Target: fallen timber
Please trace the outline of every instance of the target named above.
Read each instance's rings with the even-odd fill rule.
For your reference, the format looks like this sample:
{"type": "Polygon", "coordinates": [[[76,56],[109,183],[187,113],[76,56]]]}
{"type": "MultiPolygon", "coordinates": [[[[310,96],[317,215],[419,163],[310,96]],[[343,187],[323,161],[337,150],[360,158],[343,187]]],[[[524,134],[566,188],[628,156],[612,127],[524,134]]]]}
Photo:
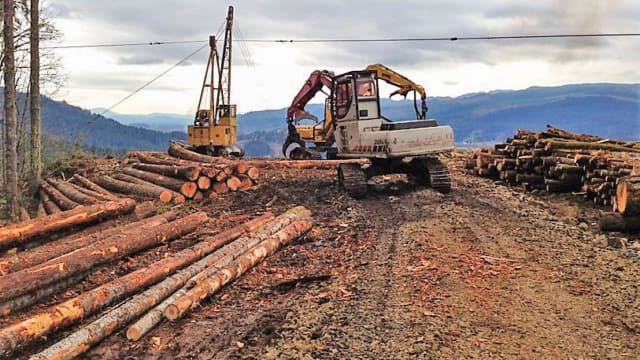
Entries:
{"type": "Polygon", "coordinates": [[[45,181],[43,181],[39,184],[41,188],[58,207],[63,210],[70,210],[76,207],[80,204],[70,199],[57,189],[45,181]]]}
{"type": "Polygon", "coordinates": [[[21,244],[36,236],[49,234],[61,229],[107,218],[125,214],[132,212],[135,208],[136,202],[131,199],[123,199],[121,200],[86,206],[79,206],[71,210],[57,213],[48,216],[19,223],[0,228],[0,248],[6,248],[17,244],[21,244]]]}
{"type": "MultiPolygon", "coordinates": [[[[0,357],[6,357],[22,347],[27,346],[41,337],[46,335],[59,328],[70,325],[108,305],[160,280],[185,265],[185,259],[175,256],[171,256],[128,274],[75,297],[60,304],[55,305],[35,315],[0,330],[0,357]]],[[[205,213],[196,213],[189,216],[195,225],[187,227],[168,229],[172,233],[162,236],[161,240],[179,236],[188,232],[207,220],[205,213]]]]}
{"type": "Polygon", "coordinates": [[[204,273],[211,269],[218,270],[227,265],[233,260],[259,243],[277,232],[297,219],[306,218],[312,215],[308,210],[302,207],[295,207],[280,215],[274,220],[264,224],[258,228],[253,229],[252,233],[247,234],[221,249],[189,267],[184,269],[177,274],[160,284],[156,285],[160,290],[169,285],[174,293],[140,319],[134,324],[130,326],[127,332],[128,339],[137,340],[159,323],[164,317],[164,312],[168,306],[185,293],[188,286],[195,281],[204,273]]]}
{"type": "MultiPolygon", "coordinates": [[[[133,297],[128,301],[110,311],[100,318],[38,354],[34,355],[32,359],[70,359],[83,353],[95,344],[130,322],[168,296],[180,286],[180,274],[184,274],[185,268],[176,274],[155,285],[151,288],[133,297]]],[[[248,231],[255,229],[273,218],[273,214],[268,213],[246,223],[223,232],[215,236],[206,238],[201,242],[174,255],[174,259],[181,259],[182,263],[202,262],[197,260],[223,246],[248,231]]]]}
{"type": "Polygon", "coordinates": [[[113,227],[105,230],[79,236],[75,234],[37,247],[29,251],[16,254],[12,256],[7,256],[0,258],[0,275],[4,275],[40,264],[57,257],[85,247],[112,236],[132,230],[135,231],[140,231],[167,223],[177,218],[176,212],[170,211],[159,215],[117,227],[113,227]]]}
{"type": "Polygon", "coordinates": [[[157,226],[140,231],[133,229],[113,235],[90,246],[76,250],[32,267],[11,273],[0,278],[0,300],[6,300],[24,294],[28,292],[93,268],[102,264],[119,259],[134,253],[179,237],[194,231],[208,219],[205,213],[199,212],[182,218],[166,224],[157,226]]]}
{"type": "Polygon", "coordinates": [[[197,184],[191,181],[184,181],[162,175],[133,168],[125,168],[122,169],[123,173],[135,177],[180,193],[188,198],[192,198],[198,189],[197,184]]]}
{"type": "Polygon", "coordinates": [[[173,193],[171,190],[154,187],[118,180],[108,176],[103,176],[94,177],[93,180],[100,185],[112,191],[129,195],[135,195],[159,200],[164,203],[170,203],[173,197],[173,193]]]}
{"type": "Polygon", "coordinates": [[[63,181],[53,178],[49,178],[45,180],[53,186],[69,199],[79,204],[89,205],[97,203],[101,201],[94,197],[79,191],[69,184],[63,181]]]}
{"type": "Polygon", "coordinates": [[[312,228],[312,220],[308,218],[295,221],[247,252],[219,271],[214,275],[203,280],[171,304],[165,309],[165,317],[170,320],[175,320],[181,317],[187,312],[198,305],[204,299],[210,296],[216,292],[229,282],[237,278],[268,256],[274,253],[281,247],[287,244],[301,236],[312,228]]]}

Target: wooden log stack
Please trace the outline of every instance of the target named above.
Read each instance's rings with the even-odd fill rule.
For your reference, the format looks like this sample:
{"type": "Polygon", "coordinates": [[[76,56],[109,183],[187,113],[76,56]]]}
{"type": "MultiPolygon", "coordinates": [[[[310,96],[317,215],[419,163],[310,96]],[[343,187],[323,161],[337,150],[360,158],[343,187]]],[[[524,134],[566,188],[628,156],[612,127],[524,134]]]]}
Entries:
{"type": "MultiPolygon", "coordinates": [[[[7,358],[54,333],[64,328],[84,321],[93,314],[97,315],[93,321],[37,354],[31,354],[33,359],[69,359],[80,355],[111,334],[139,319],[126,333],[130,339],[137,340],[166,317],[166,309],[185,296],[199,295],[192,301],[199,302],[265,258],[310,230],[312,224],[310,211],[302,207],[295,207],[276,217],[270,213],[262,214],[243,224],[236,225],[213,236],[204,236],[191,246],[101,284],[64,301],[17,318],[0,329],[0,358],[7,358]],[[207,293],[201,296],[197,289],[207,285],[207,293]],[[111,304],[119,304],[108,310],[104,311],[111,304]],[[226,276],[229,270],[235,271],[230,276],[226,276]],[[215,288],[208,285],[216,281],[215,288]]],[[[171,220],[158,217],[145,220],[144,230],[139,232],[140,222],[134,223],[88,236],[100,239],[92,243],[88,238],[86,246],[49,260],[41,259],[43,263],[0,276],[0,316],[12,314],[76,283],[101,264],[128,256],[136,252],[191,232],[209,219],[202,212],[175,219],[173,213],[171,220]]],[[[183,313],[194,308],[188,307],[183,313]]]]}
{"type": "Polygon", "coordinates": [[[536,132],[521,129],[512,137],[492,148],[485,148],[476,151],[465,160],[465,168],[480,176],[489,177],[507,184],[521,187],[527,191],[545,191],[549,193],[571,192],[576,195],[580,195],[598,205],[612,208],[614,213],[604,215],[601,219],[601,229],[608,231],[637,231],[638,226],[629,225],[640,216],[640,161],[637,160],[640,149],[637,142],[629,142],[607,139],[591,135],[577,134],[548,125],[546,131],[536,132]]]}
{"type": "Polygon", "coordinates": [[[592,135],[578,134],[550,126],[544,132],[534,132],[520,129],[512,138],[508,138],[504,143],[497,144],[492,148],[476,150],[466,161],[465,167],[480,176],[489,177],[509,184],[522,186],[526,191],[541,190],[549,193],[570,192],[582,195],[600,206],[613,206],[615,199],[616,188],[619,178],[632,174],[633,166],[623,160],[619,153],[637,153],[636,143],[626,143],[621,141],[604,139],[592,135]]]}

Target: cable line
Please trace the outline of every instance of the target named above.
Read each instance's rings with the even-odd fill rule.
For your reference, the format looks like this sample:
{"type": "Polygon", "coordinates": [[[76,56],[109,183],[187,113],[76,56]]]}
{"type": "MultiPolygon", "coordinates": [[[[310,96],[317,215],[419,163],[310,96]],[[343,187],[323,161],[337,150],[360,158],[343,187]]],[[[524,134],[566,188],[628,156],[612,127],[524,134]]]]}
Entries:
{"type": "MultiPolygon", "coordinates": [[[[348,43],[379,42],[413,42],[436,41],[469,41],[478,40],[539,39],[572,38],[605,37],[633,37],[640,36],[640,33],[594,33],[590,34],[558,34],[536,35],[518,35],[496,36],[467,36],[433,37],[399,38],[384,38],[356,39],[348,38],[342,39],[338,38],[332,39],[273,39],[234,39],[233,42],[272,43],[348,43]]],[[[208,40],[185,40],[183,41],[166,41],[123,43],[101,44],[57,45],[59,46],[44,46],[40,49],[70,49],[93,48],[125,47],[175,45],[180,44],[205,43],[208,40]]]]}

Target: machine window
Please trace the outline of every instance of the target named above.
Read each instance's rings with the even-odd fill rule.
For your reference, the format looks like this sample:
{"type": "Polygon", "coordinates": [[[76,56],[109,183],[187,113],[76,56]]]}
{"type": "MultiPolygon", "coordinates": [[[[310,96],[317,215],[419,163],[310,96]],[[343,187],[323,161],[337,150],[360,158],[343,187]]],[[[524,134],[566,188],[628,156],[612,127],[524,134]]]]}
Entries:
{"type": "Polygon", "coordinates": [[[366,80],[362,81],[358,81],[358,97],[374,97],[376,96],[376,92],[375,83],[373,80],[366,80]]]}
{"type": "Polygon", "coordinates": [[[338,83],[336,90],[336,116],[339,118],[343,118],[347,114],[352,102],[353,94],[352,85],[350,81],[346,82],[338,83]]]}

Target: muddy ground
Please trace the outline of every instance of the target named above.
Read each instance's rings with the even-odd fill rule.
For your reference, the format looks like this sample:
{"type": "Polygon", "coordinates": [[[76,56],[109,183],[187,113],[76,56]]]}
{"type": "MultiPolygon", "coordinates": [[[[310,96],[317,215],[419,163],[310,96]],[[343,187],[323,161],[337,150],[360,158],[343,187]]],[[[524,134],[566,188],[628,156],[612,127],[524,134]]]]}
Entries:
{"type": "MultiPolygon", "coordinates": [[[[587,358],[640,359],[640,242],[637,236],[599,233],[597,222],[599,209],[570,195],[530,195],[454,170],[453,191],[445,196],[429,189],[407,189],[402,183],[380,190],[363,200],[350,199],[336,186],[333,171],[315,170],[264,171],[259,188],[242,194],[231,194],[201,207],[218,219],[218,229],[230,225],[230,219],[260,212],[275,198],[273,209],[277,213],[299,203],[313,210],[316,226],[307,236],[274,255],[180,321],[162,324],[137,343],[128,342],[122,330],[86,354],[88,359],[405,359],[517,358],[528,359],[587,358]],[[307,276],[307,282],[289,286],[284,281],[307,276]]],[[[189,237],[103,269],[100,276],[117,276],[195,242],[189,237]]],[[[51,302],[56,302],[92,285],[91,278],[51,302]]]]}

